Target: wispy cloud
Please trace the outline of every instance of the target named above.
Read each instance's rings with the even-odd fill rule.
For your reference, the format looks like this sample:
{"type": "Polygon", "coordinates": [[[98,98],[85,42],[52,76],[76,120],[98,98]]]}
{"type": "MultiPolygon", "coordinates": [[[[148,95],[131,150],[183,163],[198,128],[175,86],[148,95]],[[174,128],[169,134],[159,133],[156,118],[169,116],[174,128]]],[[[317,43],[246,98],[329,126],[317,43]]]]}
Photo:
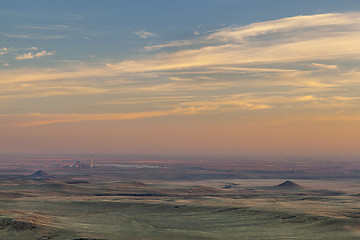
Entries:
{"type": "MultiPolygon", "coordinates": [[[[139,72],[162,71],[201,67],[216,66],[225,66],[237,64],[269,63],[291,61],[302,61],[328,59],[332,59],[338,57],[357,57],[359,52],[358,45],[354,42],[360,35],[356,27],[359,17],[359,13],[350,13],[346,14],[325,14],[309,16],[300,16],[265,22],[251,24],[247,26],[226,28],[217,30],[205,36],[191,40],[184,40],[146,47],[147,50],[158,48],[186,46],[198,44],[203,45],[208,45],[192,50],[186,50],[180,51],[170,54],[163,53],[155,56],[151,56],[149,60],[126,61],[109,64],[110,67],[115,68],[120,72],[139,72]]],[[[141,30],[135,33],[141,38],[154,37],[155,34],[141,30]]]]}
{"type": "Polygon", "coordinates": [[[251,37],[256,37],[268,35],[288,33],[294,34],[298,37],[301,36],[305,37],[306,34],[319,32],[316,35],[337,31],[338,32],[346,32],[350,30],[356,30],[360,17],[359,13],[353,12],[355,13],[334,13],[291,17],[270,21],[255,23],[246,26],[236,27],[230,27],[218,30],[206,37],[207,39],[211,40],[215,39],[221,41],[240,42],[249,41],[251,37]]]}
{"type": "Polygon", "coordinates": [[[169,77],[170,80],[175,81],[191,81],[194,79],[189,78],[185,78],[173,77],[169,77]]]}
{"type": "MultiPolygon", "coordinates": [[[[93,121],[112,121],[127,120],[168,116],[185,115],[208,114],[213,114],[234,111],[254,111],[270,109],[276,107],[277,104],[284,102],[302,104],[307,108],[312,106],[317,102],[329,101],[333,104],[349,101],[358,101],[358,98],[347,98],[335,96],[328,98],[318,97],[311,95],[307,95],[291,97],[286,97],[272,96],[268,97],[264,96],[257,96],[249,94],[236,94],[238,95],[219,96],[202,100],[195,100],[193,96],[183,97],[164,97],[137,99],[139,98],[132,99],[133,103],[143,103],[149,100],[158,103],[164,101],[173,100],[175,103],[171,105],[166,109],[158,111],[142,111],[138,112],[85,114],[50,114],[38,113],[16,114],[4,114],[0,115],[0,126],[27,127],[61,123],[67,123],[93,121]],[[179,100],[183,102],[176,103],[179,100]]],[[[342,114],[336,117],[322,116],[319,114],[310,116],[306,121],[325,122],[333,121],[337,122],[360,121],[359,115],[355,114],[350,115],[342,114]]],[[[264,120],[263,123],[273,125],[281,125],[293,122],[300,121],[298,117],[290,118],[270,123],[264,120]]],[[[102,103],[105,104],[129,104],[129,100],[121,101],[102,103]]]]}
{"type": "Polygon", "coordinates": [[[7,115],[0,115],[0,123],[7,124],[10,126],[16,126],[25,127],[45,125],[59,123],[81,122],[88,121],[106,121],[138,119],[144,118],[165,116],[170,115],[191,115],[205,113],[215,113],[221,111],[227,111],[235,109],[248,110],[255,110],[271,108],[271,106],[264,104],[257,104],[258,100],[253,99],[254,103],[249,99],[240,99],[244,97],[235,96],[235,97],[216,98],[211,101],[188,101],[177,104],[165,110],[159,111],[149,111],[126,113],[114,113],[92,114],[44,114],[38,113],[7,115]],[[21,119],[23,120],[14,120],[15,118],[21,119]]]}
{"type": "Polygon", "coordinates": [[[27,39],[35,39],[44,40],[59,39],[63,39],[67,37],[64,35],[53,35],[39,34],[35,34],[17,33],[0,33],[0,35],[2,35],[9,38],[27,39]]]}
{"type": "Polygon", "coordinates": [[[55,30],[68,31],[72,31],[77,30],[68,25],[64,25],[58,24],[57,25],[53,25],[37,26],[22,26],[19,28],[29,29],[46,30],[55,30]]]}
{"type": "Polygon", "coordinates": [[[206,41],[202,41],[198,39],[199,40],[180,40],[174,41],[167,43],[157,45],[147,46],[143,48],[147,51],[148,51],[160,49],[170,47],[180,47],[193,45],[197,43],[197,44],[202,43],[206,43],[206,41]]]}
{"type": "Polygon", "coordinates": [[[158,37],[158,35],[154,33],[149,32],[142,30],[134,32],[134,34],[143,39],[146,39],[150,37],[158,37]]]}
{"type": "MultiPolygon", "coordinates": [[[[185,70],[195,71],[195,69],[216,68],[231,71],[280,71],[279,67],[266,68],[262,67],[239,67],[239,65],[260,64],[278,64],[305,61],[318,62],[314,60],[325,60],[334,61],[335,59],[348,60],[358,59],[360,55],[360,46],[357,42],[360,36],[360,21],[354,21],[359,18],[360,13],[328,14],[309,16],[301,16],[260,23],[252,24],[241,28],[237,27],[222,29],[209,34],[205,38],[218,41],[216,46],[203,46],[198,48],[168,53],[155,54],[141,59],[109,63],[104,67],[99,67],[86,73],[90,69],[94,69],[92,65],[87,69],[83,67],[71,72],[79,76],[87,76],[96,75],[103,76],[120,74],[185,70]],[[240,43],[235,39],[242,39],[260,34],[261,38],[251,39],[240,43]],[[231,41],[225,44],[221,44],[224,40],[231,41]],[[272,34],[269,41],[267,34],[272,34]],[[283,33],[291,33],[291,35],[283,35],[283,33]]],[[[172,45],[183,44],[183,40],[171,43],[172,45]]],[[[190,40],[185,40],[187,45],[195,42],[190,40]]],[[[200,38],[202,45],[204,38],[200,38]]],[[[281,71],[290,71],[284,69],[281,71]]]]}
{"type": "MultiPolygon", "coordinates": [[[[283,40],[283,43],[290,42],[294,42],[302,40],[311,39],[311,36],[319,37],[328,35],[329,38],[336,32],[340,34],[342,33],[347,34],[353,31],[359,31],[359,26],[360,14],[356,12],[351,13],[334,13],[291,17],[270,21],[254,23],[246,26],[233,26],[216,30],[204,36],[190,40],[181,40],[163,44],[144,47],[146,50],[161,49],[159,48],[186,46],[198,44],[217,44],[220,42],[224,42],[241,44],[253,42],[261,43],[262,37],[269,36],[273,36],[275,41],[279,41],[283,40]]],[[[265,42],[269,42],[268,38],[265,42]]]]}
{"type": "Polygon", "coordinates": [[[8,48],[4,47],[0,49],[0,56],[3,55],[7,54],[9,50],[8,48]]]}
{"type": "Polygon", "coordinates": [[[36,113],[26,114],[4,115],[0,115],[0,123],[3,122],[3,125],[18,127],[26,127],[46,125],[50,124],[63,123],[83,122],[90,121],[105,121],[128,120],[139,119],[144,118],[157,117],[169,115],[182,115],[195,114],[194,110],[184,109],[173,109],[175,110],[155,111],[126,113],[93,114],[46,114],[36,113]],[[23,120],[14,120],[20,116],[23,120]]]}
{"type": "Polygon", "coordinates": [[[6,55],[11,58],[13,58],[13,57],[18,60],[22,60],[29,59],[38,58],[46,56],[54,55],[56,51],[50,51],[50,52],[43,50],[39,50],[39,48],[34,46],[32,47],[22,48],[4,47],[0,49],[0,56],[5,55],[6,55]]]}
{"type": "Polygon", "coordinates": [[[109,101],[99,103],[99,105],[126,105],[131,104],[158,103],[165,102],[169,103],[178,102],[185,102],[195,98],[194,96],[156,96],[152,97],[128,97],[121,99],[117,99],[109,101]]]}
{"type": "Polygon", "coordinates": [[[42,51],[40,52],[34,53],[30,52],[16,57],[17,60],[24,60],[28,59],[41,58],[41,57],[54,55],[56,51],[46,52],[48,51],[42,51]]]}
{"type": "Polygon", "coordinates": [[[89,86],[82,86],[79,84],[74,84],[70,85],[66,83],[62,83],[60,87],[52,84],[32,84],[26,83],[24,84],[19,84],[8,86],[2,86],[2,89],[0,91],[0,99],[9,101],[10,100],[16,100],[18,101],[24,99],[33,99],[49,97],[58,96],[79,95],[83,96],[90,95],[102,94],[106,94],[110,90],[99,87],[89,86]]]}
{"type": "Polygon", "coordinates": [[[209,67],[209,69],[218,70],[216,71],[222,72],[226,72],[251,73],[285,73],[298,72],[298,70],[292,69],[271,68],[255,67],[242,67],[234,66],[228,65],[230,66],[213,66],[209,67]]]}
{"type": "MultiPolygon", "coordinates": [[[[75,95],[89,96],[96,95],[92,100],[93,106],[108,104],[114,113],[74,114],[24,114],[28,122],[23,122],[19,125],[26,126],[71,122],[90,121],[119,120],[175,115],[219,113],[233,111],[271,111],[271,109],[302,111],[306,109],[355,109],[359,102],[356,90],[359,86],[359,72],[352,62],[360,60],[360,46],[358,42],[360,35],[360,13],[345,13],[302,16],[252,24],[240,27],[234,26],[204,33],[194,39],[188,39],[152,46],[148,46],[148,50],[156,49],[164,51],[160,53],[149,52],[125,61],[115,61],[90,65],[84,64],[61,66],[54,69],[31,69],[1,70],[0,92],[2,100],[9,102],[32,98],[75,95]],[[130,104],[131,111],[119,113],[117,104],[130,104]],[[71,79],[71,85],[60,87],[51,84],[55,79],[57,84],[67,82],[71,79]],[[147,111],[140,105],[146,103],[147,111]],[[166,47],[175,47],[168,52],[166,47]]],[[[31,47],[17,52],[4,47],[0,52],[7,54],[12,51],[18,60],[32,59],[53,55],[56,51],[45,51],[40,48],[31,47]]],[[[136,34],[145,38],[154,36],[144,31],[136,34]]]]}
{"type": "MultiPolygon", "coordinates": [[[[167,47],[181,47],[193,45],[201,45],[203,46],[192,50],[184,50],[169,54],[160,54],[148,62],[145,60],[134,62],[125,61],[117,64],[117,68],[123,66],[131,70],[138,71],[133,67],[138,66],[146,71],[191,68],[191,67],[216,66],[223,66],[236,64],[272,63],[323,60],[333,60],[337,58],[346,59],[358,59],[360,55],[360,47],[356,40],[360,37],[360,13],[333,13],[331,14],[323,14],[308,16],[300,16],[265,22],[256,23],[241,27],[230,27],[217,30],[205,36],[190,40],[181,40],[163,44],[145,47],[146,50],[160,49],[167,47]]],[[[315,66],[324,68],[326,65],[313,65],[315,66]]],[[[328,66],[327,68],[334,68],[334,66],[328,66]]]]}
{"type": "Polygon", "coordinates": [[[312,63],[312,66],[322,69],[329,70],[339,70],[339,66],[337,65],[331,65],[316,63],[312,63]]]}
{"type": "Polygon", "coordinates": [[[107,65],[111,67],[127,72],[136,72],[163,71],[181,69],[205,67],[218,65],[222,66],[236,64],[254,64],[273,63],[290,62],[305,61],[324,60],[340,58],[351,59],[359,59],[360,47],[357,43],[357,39],[360,38],[360,32],[350,33],[329,38],[319,36],[312,39],[302,40],[297,42],[279,43],[275,43],[269,46],[261,46],[249,44],[230,44],[219,46],[204,47],[194,50],[186,50],[168,54],[161,54],[147,60],[131,61],[125,61],[107,65]]]}
{"type": "Polygon", "coordinates": [[[137,119],[141,118],[162,116],[167,114],[167,112],[157,111],[152,112],[127,113],[123,114],[47,114],[35,113],[25,114],[3,115],[0,116],[0,122],[4,126],[25,127],[38,126],[59,123],[70,123],[77,122],[96,121],[119,120],[124,120],[137,119]],[[24,119],[20,121],[15,119],[21,117],[20,118],[24,119]]]}

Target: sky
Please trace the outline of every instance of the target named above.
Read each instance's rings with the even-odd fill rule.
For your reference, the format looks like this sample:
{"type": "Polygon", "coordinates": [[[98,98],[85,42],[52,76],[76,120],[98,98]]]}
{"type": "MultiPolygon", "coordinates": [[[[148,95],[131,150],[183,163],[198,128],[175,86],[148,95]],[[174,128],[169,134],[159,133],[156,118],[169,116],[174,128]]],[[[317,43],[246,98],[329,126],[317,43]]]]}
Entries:
{"type": "Polygon", "coordinates": [[[91,153],[245,155],[263,155],[360,157],[360,1],[356,0],[248,0],[102,0],[65,0],[59,1],[37,0],[2,0],[0,11],[0,153],[91,153]]]}

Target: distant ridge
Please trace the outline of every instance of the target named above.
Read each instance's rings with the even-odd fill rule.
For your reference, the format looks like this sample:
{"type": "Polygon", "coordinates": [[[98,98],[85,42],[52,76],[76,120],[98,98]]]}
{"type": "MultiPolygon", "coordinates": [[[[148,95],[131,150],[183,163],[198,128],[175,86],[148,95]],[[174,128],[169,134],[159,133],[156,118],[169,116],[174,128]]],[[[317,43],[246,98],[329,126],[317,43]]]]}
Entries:
{"type": "Polygon", "coordinates": [[[301,186],[294,182],[289,180],[288,180],[284,182],[276,186],[276,187],[283,188],[301,188],[301,186]]]}
{"type": "Polygon", "coordinates": [[[31,180],[41,180],[39,181],[46,180],[50,180],[55,178],[55,177],[41,170],[40,170],[30,175],[25,176],[24,179],[31,180]]]}

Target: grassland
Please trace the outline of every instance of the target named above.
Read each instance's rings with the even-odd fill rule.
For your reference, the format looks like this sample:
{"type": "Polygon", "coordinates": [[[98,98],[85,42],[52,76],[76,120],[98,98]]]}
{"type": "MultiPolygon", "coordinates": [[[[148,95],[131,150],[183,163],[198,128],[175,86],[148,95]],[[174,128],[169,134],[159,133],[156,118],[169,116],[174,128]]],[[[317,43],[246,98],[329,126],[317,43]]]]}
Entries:
{"type": "Polygon", "coordinates": [[[294,184],[277,186],[285,179],[264,179],[260,177],[250,179],[232,178],[232,172],[227,180],[219,173],[226,174],[227,170],[222,169],[218,170],[184,166],[181,170],[175,165],[172,169],[169,165],[165,168],[121,168],[73,169],[61,167],[52,167],[49,171],[55,178],[33,180],[28,174],[32,167],[9,171],[12,167],[7,166],[7,176],[3,176],[0,185],[0,239],[19,240],[43,240],[104,239],[108,240],[131,239],[135,240],[146,239],[152,240],[173,239],[320,239],[360,239],[359,219],[360,215],[360,180],[348,178],[300,179],[293,180],[299,185],[294,184]],[[204,174],[195,179],[195,175],[186,179],[184,175],[193,173],[204,174]],[[168,179],[172,173],[179,178],[168,179]],[[150,172],[161,174],[160,176],[151,176],[150,172]],[[130,178],[131,173],[138,177],[130,178]]]}
{"type": "Polygon", "coordinates": [[[80,184],[72,185],[53,181],[39,182],[28,180],[8,181],[0,185],[2,194],[0,201],[0,239],[78,239],[82,238],[95,239],[282,239],[360,239],[358,235],[358,223],[359,211],[358,196],[347,195],[345,192],[321,191],[305,188],[295,189],[279,189],[272,187],[255,187],[251,189],[236,186],[230,189],[218,188],[208,186],[146,185],[130,182],[122,182],[95,184],[80,184]]]}

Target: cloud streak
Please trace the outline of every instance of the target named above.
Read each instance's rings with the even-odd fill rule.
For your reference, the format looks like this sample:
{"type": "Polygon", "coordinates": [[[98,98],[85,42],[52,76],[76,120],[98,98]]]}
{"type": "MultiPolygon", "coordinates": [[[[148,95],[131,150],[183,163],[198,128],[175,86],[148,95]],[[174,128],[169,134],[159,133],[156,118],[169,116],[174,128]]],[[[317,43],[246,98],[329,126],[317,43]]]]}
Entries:
{"type": "MultiPolygon", "coordinates": [[[[114,101],[101,103],[101,105],[111,105],[138,104],[151,103],[157,105],[164,102],[163,110],[151,111],[124,112],[122,113],[103,113],[83,114],[79,113],[57,114],[32,113],[20,114],[0,114],[0,126],[17,127],[29,127],[60,123],[69,123],[91,121],[112,121],[129,120],[158,117],[167,116],[186,115],[209,114],[215,114],[227,112],[241,111],[244,112],[273,109],[285,104],[289,107],[292,105],[297,105],[297,110],[302,109],[316,109],[320,106],[321,109],[331,109],[335,108],[344,109],[347,107],[349,102],[353,102],[356,106],[359,102],[360,98],[356,97],[332,96],[328,97],[312,95],[301,95],[293,96],[293,93],[283,93],[282,96],[278,95],[268,95],[269,93],[256,93],[250,94],[243,94],[227,95],[212,97],[186,96],[173,97],[175,96],[126,98],[114,101]]],[[[334,118],[334,121],[359,121],[359,115],[353,112],[347,119],[346,114],[342,114],[342,118],[334,118]]],[[[318,112],[314,121],[330,121],[329,116],[322,116],[318,112]]],[[[289,120],[277,122],[275,124],[287,124],[289,120]]],[[[290,121],[296,121],[296,118],[290,121]]]]}
{"type": "Polygon", "coordinates": [[[162,44],[144,47],[147,50],[154,50],[163,48],[187,46],[198,44],[215,44],[222,42],[240,43],[242,44],[252,42],[261,42],[261,38],[265,36],[274,36],[276,40],[278,37],[285,37],[295,41],[301,38],[306,38],[311,39],[312,33],[316,36],[327,34],[330,36],[336,32],[345,34],[354,31],[359,31],[359,25],[360,15],[357,11],[352,13],[333,13],[313,15],[303,16],[298,16],[263,22],[254,23],[244,26],[231,26],[213,31],[202,37],[189,40],[180,40],[162,44]]]}
{"type": "Polygon", "coordinates": [[[8,48],[4,47],[0,49],[0,56],[3,55],[7,54],[9,50],[8,48]]]}
{"type": "Polygon", "coordinates": [[[346,32],[346,30],[358,30],[358,23],[360,19],[360,14],[355,12],[353,13],[333,13],[313,15],[303,16],[298,16],[263,22],[255,23],[246,26],[236,27],[230,27],[218,30],[206,37],[209,40],[217,40],[227,42],[241,42],[248,41],[252,38],[261,36],[277,34],[281,35],[284,33],[289,33],[304,37],[310,33],[320,32],[320,34],[334,32],[346,32]]]}
{"type": "Polygon", "coordinates": [[[52,35],[36,34],[32,34],[14,33],[0,33],[0,35],[2,35],[8,38],[26,39],[33,39],[46,40],[59,39],[63,39],[67,37],[63,35],[52,35]]]}
{"type": "Polygon", "coordinates": [[[54,51],[48,52],[44,50],[45,51],[41,51],[36,53],[29,52],[16,57],[17,60],[25,60],[29,59],[40,58],[46,56],[50,56],[54,55],[56,51],[54,51]]]}
{"type": "MultiPolygon", "coordinates": [[[[319,65],[318,61],[322,60],[333,61],[337,60],[346,61],[360,59],[360,46],[357,41],[360,37],[360,21],[355,20],[360,18],[360,13],[326,14],[310,16],[301,16],[260,23],[251,24],[247,26],[221,29],[197,40],[184,40],[188,44],[203,44],[206,39],[213,41],[217,45],[208,45],[193,49],[176,51],[172,53],[164,53],[152,55],[138,59],[107,63],[106,66],[83,66],[64,73],[49,73],[39,76],[39,80],[44,79],[48,76],[48,80],[65,77],[84,77],[118,75],[132,73],[157,72],[201,69],[210,72],[208,68],[219,68],[243,71],[272,71],[271,68],[257,67],[244,67],[238,65],[272,64],[293,63],[305,61],[311,61],[313,67],[325,68],[325,64],[319,65]],[[272,36],[269,41],[268,35],[272,36]],[[260,38],[251,39],[255,36],[260,38]]],[[[26,59],[35,58],[37,54],[27,53],[17,57],[20,59],[26,59]]],[[[184,44],[183,40],[170,43],[174,46],[184,44]]],[[[54,52],[43,52],[38,56],[54,54],[54,52]]],[[[20,76],[26,82],[27,75],[20,76]]],[[[332,68],[329,64],[327,69],[332,68]]],[[[276,67],[271,67],[276,71],[276,67]]]]}
{"type": "Polygon", "coordinates": [[[316,63],[312,63],[312,67],[313,66],[320,69],[329,70],[339,70],[339,66],[337,65],[331,65],[316,63]]]}
{"type": "Polygon", "coordinates": [[[149,32],[142,30],[134,32],[134,34],[143,39],[146,39],[150,37],[158,37],[158,35],[154,33],[149,32]]]}
{"type": "MultiPolygon", "coordinates": [[[[263,64],[306,61],[343,59],[352,60],[360,58],[360,46],[357,42],[360,36],[360,13],[336,13],[307,16],[299,16],[271,21],[256,23],[240,27],[230,27],[217,30],[205,36],[191,40],[181,40],[163,44],[145,47],[146,50],[160,49],[169,47],[202,46],[191,50],[183,50],[168,54],[163,53],[156,55],[151,60],[125,61],[108,65],[112,67],[130,72],[147,71],[162,71],[213,66],[221,66],[245,64],[263,64]]],[[[312,66],[324,69],[335,69],[335,66],[315,63],[312,66]]]]}
{"type": "Polygon", "coordinates": [[[72,31],[77,30],[73,28],[68,25],[64,25],[59,24],[57,25],[38,26],[24,26],[20,28],[28,29],[45,30],[55,30],[68,31],[72,31]]]}
{"type": "MultiPolygon", "coordinates": [[[[359,103],[354,86],[358,86],[359,71],[346,66],[350,62],[360,60],[360,20],[360,13],[345,13],[341,14],[324,14],[309,16],[300,16],[252,24],[245,26],[232,26],[203,34],[195,39],[175,41],[159,45],[149,46],[147,50],[165,50],[160,53],[148,52],[132,59],[90,65],[82,64],[52,69],[30,69],[0,70],[1,78],[0,82],[2,99],[10,102],[28,98],[76,95],[96,96],[91,103],[95,106],[107,105],[115,113],[82,114],[54,114],[28,113],[23,115],[29,120],[18,124],[22,126],[31,126],[71,122],[120,120],[177,115],[218,113],[234,111],[271,111],[271,109],[293,109],[297,110],[330,108],[345,109],[352,107],[359,103]],[[115,105],[124,105],[130,103],[132,110],[121,114],[115,105]],[[50,84],[56,80],[58,84],[71,81],[71,86],[56,87],[50,84]],[[145,103],[144,99],[152,99],[147,105],[147,111],[136,108],[145,103]],[[174,94],[173,98],[166,97],[156,99],[155,96],[168,96],[174,94]],[[170,47],[175,47],[175,51],[164,51],[170,47]],[[119,101],[119,95],[124,97],[119,101]]],[[[21,60],[31,59],[54,55],[55,51],[43,51],[36,48],[25,49],[16,59],[21,60]]],[[[156,37],[152,32],[140,31],[136,33],[140,38],[156,37]]],[[[1,48],[0,53],[8,54],[11,48],[1,48]]],[[[97,112],[94,106],[91,111],[97,112]]]]}

